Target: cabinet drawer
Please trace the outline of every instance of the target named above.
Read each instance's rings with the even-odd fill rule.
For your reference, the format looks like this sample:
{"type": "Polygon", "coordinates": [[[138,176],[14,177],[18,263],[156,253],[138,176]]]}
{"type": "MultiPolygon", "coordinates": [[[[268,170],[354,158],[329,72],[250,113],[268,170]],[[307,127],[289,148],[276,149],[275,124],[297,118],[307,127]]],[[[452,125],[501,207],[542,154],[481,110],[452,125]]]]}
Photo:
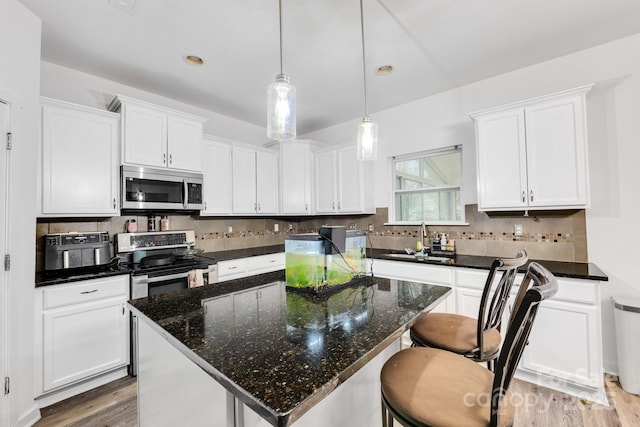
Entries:
{"type": "Polygon", "coordinates": [[[92,280],[54,286],[43,290],[43,309],[48,309],[107,298],[121,296],[128,300],[129,286],[129,275],[122,275],[120,276],[92,280]]]}
{"type": "Polygon", "coordinates": [[[247,262],[245,258],[240,259],[225,261],[218,262],[218,276],[221,277],[232,276],[236,276],[241,277],[246,274],[247,268],[247,262]]]}
{"type": "Polygon", "coordinates": [[[598,288],[601,282],[588,280],[568,279],[558,279],[558,292],[551,298],[554,300],[562,300],[566,301],[597,305],[599,303],[598,288]]]}
{"type": "Polygon", "coordinates": [[[253,257],[248,259],[248,265],[247,265],[249,273],[272,271],[280,270],[285,268],[285,253],[274,253],[276,254],[271,254],[253,257]]]}

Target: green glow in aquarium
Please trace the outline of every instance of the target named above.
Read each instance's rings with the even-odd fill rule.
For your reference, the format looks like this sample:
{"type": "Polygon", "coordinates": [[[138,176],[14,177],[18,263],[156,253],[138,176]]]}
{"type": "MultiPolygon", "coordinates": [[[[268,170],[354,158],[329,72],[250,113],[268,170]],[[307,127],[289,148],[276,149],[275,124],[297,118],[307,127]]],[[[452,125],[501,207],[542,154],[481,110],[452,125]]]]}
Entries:
{"type": "Polygon", "coordinates": [[[330,288],[348,283],[364,275],[366,271],[365,246],[365,236],[363,231],[347,231],[344,253],[326,254],[325,246],[326,242],[318,233],[310,233],[287,236],[285,240],[286,284],[288,288],[316,293],[330,288]]]}

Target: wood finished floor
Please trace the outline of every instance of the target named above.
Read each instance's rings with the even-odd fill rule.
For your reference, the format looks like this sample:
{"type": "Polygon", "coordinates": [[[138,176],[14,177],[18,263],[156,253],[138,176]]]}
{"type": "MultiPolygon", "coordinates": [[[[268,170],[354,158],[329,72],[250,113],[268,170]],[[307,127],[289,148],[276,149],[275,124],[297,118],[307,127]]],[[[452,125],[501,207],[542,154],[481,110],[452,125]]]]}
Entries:
{"type": "MultiPolygon", "coordinates": [[[[523,404],[518,406],[514,426],[554,427],[558,426],[569,427],[633,427],[640,426],[640,396],[630,394],[621,389],[615,377],[605,376],[606,388],[611,407],[584,402],[577,398],[517,380],[512,385],[512,392],[522,396],[523,404]]],[[[45,408],[41,409],[42,419],[36,423],[34,427],[64,426],[83,427],[137,427],[137,391],[135,378],[126,377],[45,408]]]]}

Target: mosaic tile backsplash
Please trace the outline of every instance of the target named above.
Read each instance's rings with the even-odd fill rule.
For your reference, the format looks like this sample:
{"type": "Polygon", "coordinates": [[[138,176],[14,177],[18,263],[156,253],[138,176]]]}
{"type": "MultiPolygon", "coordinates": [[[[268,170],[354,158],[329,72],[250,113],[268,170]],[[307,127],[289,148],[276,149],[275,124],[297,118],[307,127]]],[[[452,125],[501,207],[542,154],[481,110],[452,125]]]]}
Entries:
{"type": "MultiPolygon", "coordinates": [[[[509,214],[489,214],[477,211],[477,205],[467,205],[465,211],[467,226],[428,226],[428,235],[446,233],[448,239],[454,239],[457,253],[461,254],[504,257],[513,257],[519,249],[525,249],[531,259],[582,262],[588,262],[585,210],[544,212],[532,213],[528,216],[509,214]],[[514,234],[515,224],[523,226],[523,236],[517,238],[514,234]]],[[[291,234],[317,231],[321,225],[339,225],[367,231],[369,245],[375,248],[393,249],[414,248],[419,238],[419,226],[384,225],[388,222],[388,208],[378,208],[375,215],[304,217],[287,218],[283,217],[266,218],[206,217],[175,215],[169,217],[170,230],[192,229],[196,232],[197,246],[207,252],[240,249],[283,244],[286,235],[291,234]]],[[[147,216],[125,216],[110,218],[88,219],[38,219],[36,233],[36,264],[39,272],[43,267],[43,238],[44,234],[73,231],[109,231],[112,240],[114,234],[124,232],[125,222],[136,217],[139,231],[146,231],[147,216]]]]}

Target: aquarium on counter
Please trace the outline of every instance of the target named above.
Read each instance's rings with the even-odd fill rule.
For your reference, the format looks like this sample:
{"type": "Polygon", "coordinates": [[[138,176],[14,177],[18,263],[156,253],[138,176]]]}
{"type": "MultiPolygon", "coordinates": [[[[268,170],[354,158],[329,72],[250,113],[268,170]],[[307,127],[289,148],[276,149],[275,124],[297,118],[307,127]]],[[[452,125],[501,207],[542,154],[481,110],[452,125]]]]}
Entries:
{"type": "Polygon", "coordinates": [[[365,246],[366,237],[363,231],[349,230],[346,234],[345,243],[337,246],[345,248],[343,253],[328,249],[327,245],[334,242],[329,242],[321,235],[317,233],[308,233],[286,236],[285,243],[286,284],[288,288],[317,294],[331,289],[341,285],[346,285],[363,276],[366,271],[365,246]]]}

